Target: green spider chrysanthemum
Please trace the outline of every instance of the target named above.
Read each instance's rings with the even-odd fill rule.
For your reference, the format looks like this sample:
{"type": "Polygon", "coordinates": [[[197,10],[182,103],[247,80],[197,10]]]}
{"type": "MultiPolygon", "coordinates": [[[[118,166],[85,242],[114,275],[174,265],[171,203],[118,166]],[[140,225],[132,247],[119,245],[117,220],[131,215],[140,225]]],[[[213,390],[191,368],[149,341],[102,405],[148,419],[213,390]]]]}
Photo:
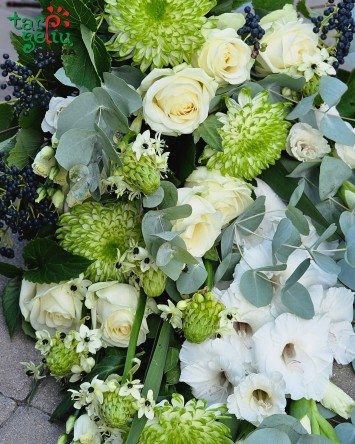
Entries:
{"type": "Polygon", "coordinates": [[[206,411],[206,402],[203,400],[198,400],[193,399],[189,401],[184,406],[184,397],[178,394],[172,394],[171,406],[167,401],[162,405],[155,406],[155,415],[153,419],[148,421],[141,435],[139,444],[159,444],[163,443],[174,444],[232,444],[233,442],[230,438],[230,429],[224,424],[216,420],[227,411],[224,405],[219,405],[218,408],[212,408],[206,411]]]}
{"type": "Polygon", "coordinates": [[[46,357],[46,364],[50,370],[51,374],[57,377],[63,377],[68,375],[71,373],[71,369],[74,364],[80,364],[80,355],[76,351],[76,347],[66,347],[66,346],[61,338],[61,333],[57,331],[56,335],[52,339],[52,345],[50,350],[46,357]]]}
{"type": "Polygon", "coordinates": [[[108,50],[114,52],[114,56],[121,60],[132,58],[135,65],[140,65],[140,69],[144,72],[151,64],[153,68],[159,68],[170,65],[175,66],[185,61],[189,63],[192,53],[202,45],[204,41],[201,31],[202,27],[209,27],[214,26],[204,17],[216,4],[216,0],[137,0],[133,1],[119,0],[105,0],[107,4],[105,10],[109,27],[109,31],[115,34],[107,45],[108,50]]]}
{"type": "Polygon", "coordinates": [[[137,243],[141,240],[140,215],[134,204],[118,202],[104,205],[97,202],[86,202],[73,208],[69,212],[60,216],[57,233],[60,244],[64,249],[74,254],[80,255],[94,261],[87,270],[86,274],[89,279],[96,282],[114,280],[124,282],[123,274],[118,265],[118,260],[130,247],[130,238],[137,243]]]}
{"type": "Polygon", "coordinates": [[[268,91],[261,91],[252,100],[251,89],[243,89],[238,96],[238,104],[232,99],[227,99],[227,114],[220,114],[219,119],[223,126],[218,130],[222,140],[223,151],[216,151],[206,147],[201,160],[208,159],[206,168],[218,170],[224,175],[239,177],[250,180],[258,175],[271,164],[272,166],[281,155],[281,151],[285,148],[290,122],[285,120],[285,110],[291,104],[282,102],[272,103],[268,100],[269,95],[268,91]]]}
{"type": "Polygon", "coordinates": [[[131,395],[127,396],[121,396],[117,393],[118,389],[114,392],[105,392],[103,395],[103,402],[100,406],[100,411],[102,418],[109,427],[118,428],[123,428],[132,421],[133,417],[137,410],[136,405],[135,399],[131,395]]]}

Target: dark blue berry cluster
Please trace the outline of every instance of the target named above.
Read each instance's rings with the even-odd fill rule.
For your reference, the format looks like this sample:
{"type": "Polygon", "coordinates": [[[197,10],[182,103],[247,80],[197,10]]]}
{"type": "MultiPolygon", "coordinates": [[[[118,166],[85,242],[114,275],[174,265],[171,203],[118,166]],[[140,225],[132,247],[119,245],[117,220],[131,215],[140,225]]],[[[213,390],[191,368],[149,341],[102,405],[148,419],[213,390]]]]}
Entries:
{"type": "Polygon", "coordinates": [[[37,190],[40,185],[39,178],[33,171],[31,165],[27,165],[21,172],[15,165],[9,166],[6,162],[1,152],[0,155],[0,226],[1,240],[0,255],[10,258],[14,257],[9,230],[13,234],[17,234],[19,241],[33,239],[41,228],[47,226],[53,226],[57,220],[57,214],[50,200],[46,199],[36,202],[38,195],[37,190]]]}
{"type": "Polygon", "coordinates": [[[313,31],[320,34],[320,40],[326,40],[329,34],[329,31],[333,31],[333,35],[336,39],[336,44],[333,50],[330,49],[331,54],[334,55],[337,60],[332,64],[336,69],[343,63],[345,58],[349,53],[350,47],[355,30],[355,23],[352,14],[355,2],[354,0],[344,0],[335,5],[335,0],[328,0],[329,7],[328,5],[321,16],[311,18],[311,20],[314,25],[313,31]]]}
{"type": "MultiPolygon", "coordinates": [[[[40,48],[36,48],[33,52],[36,57],[32,62],[38,69],[35,76],[33,70],[10,59],[8,54],[3,54],[4,62],[0,65],[3,77],[8,77],[7,81],[1,85],[1,89],[5,90],[8,86],[13,88],[12,95],[16,102],[15,108],[18,114],[22,113],[25,117],[29,115],[29,110],[38,105],[47,110],[49,102],[53,95],[52,91],[48,91],[43,85],[39,77],[41,70],[44,66],[52,65],[56,63],[54,56],[54,52],[45,52],[40,48]]],[[[10,94],[5,96],[5,101],[10,101],[12,98],[10,94]]]]}
{"type": "Polygon", "coordinates": [[[264,29],[260,26],[259,22],[260,18],[259,16],[251,12],[251,8],[248,6],[244,8],[244,12],[246,13],[245,18],[246,22],[244,26],[237,31],[238,35],[239,35],[244,39],[245,43],[253,47],[253,52],[252,57],[256,58],[259,52],[260,46],[259,40],[261,39],[265,33],[264,29]]]}

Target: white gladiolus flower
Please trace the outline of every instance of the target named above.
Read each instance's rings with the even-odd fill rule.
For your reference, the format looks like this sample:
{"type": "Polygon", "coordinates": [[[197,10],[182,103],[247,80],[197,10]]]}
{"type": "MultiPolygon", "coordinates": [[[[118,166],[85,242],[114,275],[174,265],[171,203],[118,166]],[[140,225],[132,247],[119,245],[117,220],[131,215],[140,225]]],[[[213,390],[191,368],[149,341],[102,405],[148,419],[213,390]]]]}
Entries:
{"type": "Polygon", "coordinates": [[[246,351],[238,336],[228,336],[222,339],[207,340],[200,344],[193,344],[185,341],[180,352],[181,370],[180,381],[185,383],[191,386],[193,395],[198,399],[205,399],[209,405],[216,403],[226,403],[228,395],[233,392],[233,386],[237,385],[245,375],[246,371],[245,365],[251,361],[251,357],[246,351]]]}
{"type": "Polygon", "coordinates": [[[234,388],[234,393],[228,397],[227,402],[228,412],[235,414],[238,419],[246,420],[257,426],[263,421],[263,419],[274,414],[285,414],[286,399],[285,396],[285,385],[281,373],[275,372],[270,374],[250,374],[243,379],[238,386],[234,388]]]}
{"type": "Polygon", "coordinates": [[[286,149],[288,154],[294,157],[301,162],[318,160],[324,157],[331,149],[327,141],[319,130],[312,128],[308,123],[297,123],[292,126],[286,141],[286,149]]]}
{"type": "Polygon", "coordinates": [[[277,371],[282,374],[286,384],[286,392],[295,400],[302,398],[320,400],[325,394],[332,369],[333,358],[328,342],[329,319],[316,317],[310,320],[301,319],[289,313],[285,313],[259,329],[253,336],[256,364],[260,372],[268,373],[277,371]]]}
{"type": "Polygon", "coordinates": [[[86,414],[79,416],[74,425],[74,441],[81,444],[101,444],[101,437],[99,429],[93,420],[86,414]]]}

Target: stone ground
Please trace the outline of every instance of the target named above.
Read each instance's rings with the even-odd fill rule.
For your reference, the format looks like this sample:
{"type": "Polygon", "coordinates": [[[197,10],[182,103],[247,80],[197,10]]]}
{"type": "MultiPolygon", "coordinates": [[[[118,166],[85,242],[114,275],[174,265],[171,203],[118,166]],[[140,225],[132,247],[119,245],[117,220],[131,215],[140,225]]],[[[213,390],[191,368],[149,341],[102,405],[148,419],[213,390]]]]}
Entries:
{"type": "MultiPolygon", "coordinates": [[[[11,340],[8,333],[4,318],[0,308],[0,444],[56,444],[58,437],[64,430],[64,424],[49,422],[50,415],[61,398],[62,394],[54,380],[49,378],[42,381],[31,402],[27,402],[31,394],[33,386],[32,380],[26,376],[20,361],[36,361],[38,357],[33,340],[27,337],[18,329],[11,340]]],[[[19,15],[27,17],[35,17],[39,15],[38,10],[30,8],[6,8],[6,0],[0,0],[0,56],[4,51],[14,55],[8,36],[11,29],[11,23],[6,19],[17,9],[19,15]]],[[[355,388],[354,373],[350,366],[336,366],[333,381],[355,399],[355,388]]],[[[7,280],[0,276],[0,294],[7,280]]],[[[17,246],[17,263],[21,263],[19,259],[21,247],[17,246]]],[[[321,1],[315,0],[315,4],[321,4],[321,1]]]]}

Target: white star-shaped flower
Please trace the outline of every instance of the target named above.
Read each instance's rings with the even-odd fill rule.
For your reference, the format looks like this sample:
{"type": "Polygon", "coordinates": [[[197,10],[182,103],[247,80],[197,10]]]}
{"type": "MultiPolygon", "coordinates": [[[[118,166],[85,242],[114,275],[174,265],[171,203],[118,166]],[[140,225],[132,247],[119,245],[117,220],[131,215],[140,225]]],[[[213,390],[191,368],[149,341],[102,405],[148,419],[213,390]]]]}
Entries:
{"type": "Polygon", "coordinates": [[[139,402],[138,407],[139,405],[138,414],[138,418],[145,416],[149,419],[152,420],[154,417],[154,412],[155,402],[153,396],[153,392],[152,390],[148,390],[147,397],[145,398],[140,398],[138,402],[139,402]]]}
{"type": "Polygon", "coordinates": [[[119,393],[120,396],[126,396],[130,395],[138,401],[141,397],[140,389],[143,388],[143,384],[139,383],[142,381],[138,380],[128,381],[120,388],[119,393]]]}

